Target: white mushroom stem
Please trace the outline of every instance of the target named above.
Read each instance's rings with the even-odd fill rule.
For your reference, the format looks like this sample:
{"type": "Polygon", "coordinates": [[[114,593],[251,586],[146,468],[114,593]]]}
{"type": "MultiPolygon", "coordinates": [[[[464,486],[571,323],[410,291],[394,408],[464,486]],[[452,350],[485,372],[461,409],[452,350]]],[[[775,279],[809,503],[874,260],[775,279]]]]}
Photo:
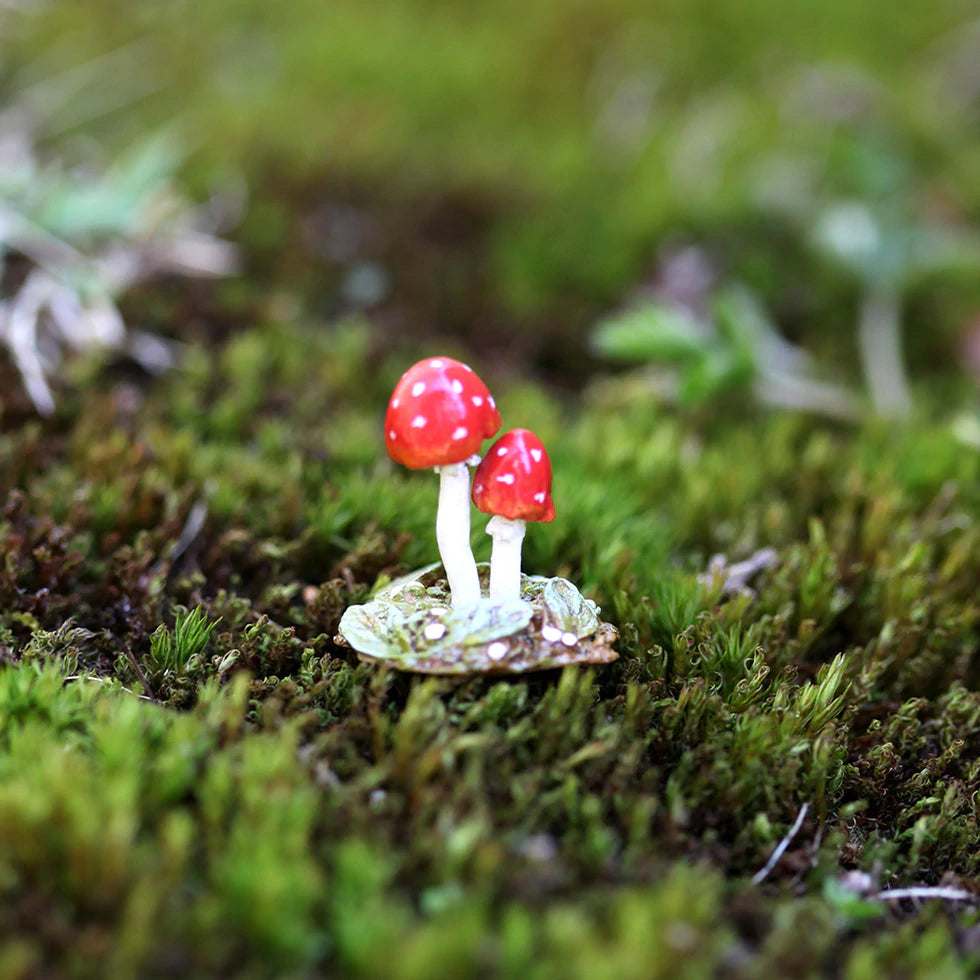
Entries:
{"type": "Polygon", "coordinates": [[[859,351],[866,381],[875,411],[883,417],[905,419],[911,414],[911,400],[901,347],[901,308],[897,293],[883,289],[869,293],[862,302],[858,331],[859,351]]]}
{"type": "Polygon", "coordinates": [[[493,540],[491,556],[489,594],[490,598],[496,600],[521,599],[521,561],[522,543],[525,535],[526,521],[518,519],[512,520],[496,514],[488,522],[486,530],[493,540]]]}
{"type": "Polygon", "coordinates": [[[465,462],[435,468],[440,476],[440,488],[436,524],[436,534],[438,547],[451,592],[451,604],[457,607],[477,602],[481,597],[479,581],[475,560],[470,545],[470,474],[465,462]]]}

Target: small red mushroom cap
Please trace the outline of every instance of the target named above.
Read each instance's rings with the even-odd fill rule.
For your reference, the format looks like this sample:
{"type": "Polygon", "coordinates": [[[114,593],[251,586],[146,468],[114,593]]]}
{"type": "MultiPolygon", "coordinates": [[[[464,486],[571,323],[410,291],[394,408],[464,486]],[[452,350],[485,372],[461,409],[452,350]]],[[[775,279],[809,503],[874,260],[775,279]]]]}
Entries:
{"type": "Polygon", "coordinates": [[[501,416],[487,388],[470,367],[451,358],[440,356],[420,361],[407,370],[397,384],[388,405],[385,421],[385,445],[392,459],[412,469],[421,469],[463,462],[479,452],[485,439],[491,438],[500,428],[501,416]]]}
{"type": "Polygon", "coordinates": [[[506,432],[495,442],[475,472],[472,499],[479,510],[513,520],[537,521],[547,523],[554,519],[555,511],[551,495],[552,475],[550,460],[542,443],[534,433],[526,429],[517,429],[506,432]]]}

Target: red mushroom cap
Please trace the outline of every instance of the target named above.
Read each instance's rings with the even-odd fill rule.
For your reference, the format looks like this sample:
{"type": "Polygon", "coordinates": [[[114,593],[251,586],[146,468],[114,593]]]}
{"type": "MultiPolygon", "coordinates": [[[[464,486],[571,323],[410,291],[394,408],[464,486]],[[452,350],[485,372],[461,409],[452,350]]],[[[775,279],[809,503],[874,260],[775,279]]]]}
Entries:
{"type": "Polygon", "coordinates": [[[550,460],[542,443],[534,433],[526,429],[516,429],[507,432],[495,442],[475,472],[472,499],[477,508],[484,512],[502,516],[512,520],[550,522],[556,517],[551,495],[552,475],[550,460]]]}
{"type": "Polygon", "coordinates": [[[485,439],[491,438],[500,428],[501,417],[493,398],[484,384],[469,366],[450,358],[439,356],[420,361],[407,370],[396,385],[388,406],[385,422],[385,441],[387,450],[392,459],[412,469],[421,469],[463,462],[479,452],[485,439]]]}

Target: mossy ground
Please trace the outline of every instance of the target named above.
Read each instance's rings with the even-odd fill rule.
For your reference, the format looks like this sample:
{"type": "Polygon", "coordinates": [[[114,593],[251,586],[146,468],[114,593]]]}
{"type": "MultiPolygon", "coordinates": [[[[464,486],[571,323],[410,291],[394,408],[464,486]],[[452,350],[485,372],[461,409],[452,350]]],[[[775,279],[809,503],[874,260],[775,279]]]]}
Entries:
{"type": "MultiPolygon", "coordinates": [[[[956,23],[956,4],[901,18],[886,4],[822,6],[818,21],[761,1],[718,5],[718,32],[701,33],[702,5],[667,4],[658,39],[668,119],[691,122],[687,163],[731,72],[743,123],[720,172],[695,195],[669,127],[626,165],[595,149],[580,98],[603,43],[646,65],[644,20],[634,3],[541,4],[531,17],[491,3],[452,15],[437,5],[394,4],[387,37],[350,2],[331,35],[312,4],[292,4],[277,57],[235,76],[237,44],[265,52],[263,29],[225,28],[222,4],[207,5],[188,47],[183,3],[153,21],[145,5],[57,5],[30,30],[55,35],[91,15],[64,47],[92,48],[154,29],[151,65],[184,64],[187,79],[144,109],[149,119],[180,91],[204,92],[212,54],[232,75],[195,109],[198,125],[223,124],[192,179],[214,178],[232,145],[257,189],[241,233],[249,276],[203,287],[169,282],[126,299],[130,319],[188,342],[180,370],[151,382],[126,364],[76,363],[51,420],[36,420],[6,365],[0,372],[0,976],[688,977],[715,976],[967,977],[980,969],[980,915],[976,902],[875,901],[847,889],[847,871],[866,871],[874,888],[941,884],[977,892],[980,878],[980,455],[955,439],[948,419],[971,393],[949,334],[977,296],[976,283],[922,283],[908,309],[918,408],[913,421],[846,426],[733,401],[679,409],[599,371],[583,351],[592,313],[631,288],[666,229],[703,237],[769,299],[793,337],[846,363],[854,296],[848,282],[809,265],[802,242],[752,209],[751,166],[780,128],[773,101],[791,63],[757,76],[788,45],[761,29],[776,20],[821,58],[854,57],[897,95],[885,118],[911,149],[915,186],[976,217],[980,196],[967,177],[977,152],[924,110],[936,47],[897,77],[893,66],[956,23]],[[436,480],[399,469],[384,457],[379,428],[390,389],[413,358],[436,352],[468,357],[497,395],[506,425],[531,425],[550,450],[557,520],[527,532],[524,569],[574,581],[620,631],[616,663],[513,678],[424,679],[361,663],[334,640],[344,608],[367,600],[374,585],[432,561],[436,480]],[[390,298],[361,318],[336,298],[352,263],[381,257],[396,279],[390,298]],[[352,205],[368,227],[355,258],[324,260],[309,218],[352,205]],[[751,582],[756,595],[728,596],[701,576],[716,552],[734,561],[771,546],[779,562],[751,582]],[[375,85],[313,128],[323,90],[351,93],[365,77],[375,85]],[[807,804],[806,816],[786,852],[760,884],[751,882],[807,804]],[[548,85],[528,73],[546,51],[561,66],[548,85]],[[318,36],[334,54],[310,68],[318,36]],[[249,87],[272,79],[248,115],[249,87]],[[514,66],[501,72],[490,53],[503,47],[514,66]],[[539,172],[516,164],[539,150],[539,172]],[[467,56],[439,60],[459,40],[467,56]],[[352,138],[321,160],[339,132],[352,138]]],[[[814,133],[790,124],[787,145],[807,155],[814,133]]],[[[485,560],[490,544],[477,522],[473,549],[485,560]]]]}
{"type": "Polygon", "coordinates": [[[643,404],[568,408],[536,388],[503,387],[501,403],[508,417],[535,417],[555,460],[557,521],[528,535],[526,567],[559,570],[599,599],[622,633],[619,662],[519,679],[424,680],[361,664],[333,643],[342,609],[366,598],[378,575],[392,576],[430,557],[434,481],[399,472],[378,453],[376,421],[397,362],[371,371],[364,325],[347,323],[326,334],[295,326],[246,329],[198,377],[194,366],[132,400],[114,381],[66,408],[55,425],[20,424],[0,439],[2,493],[0,844],[5,970],[82,972],[97,958],[121,973],[300,973],[325,970],[345,975],[636,975],[830,972],[858,976],[924,969],[968,973],[977,962],[975,909],[863,903],[833,890],[843,870],[866,869],[880,885],[976,881],[980,843],[974,801],[980,778],[978,459],[929,426],[847,432],[784,415],[703,423],[643,404]],[[779,549],[779,566],[755,582],[759,597],[725,599],[697,576],[715,550],[739,557],[764,544],[779,549]],[[198,609],[216,629],[195,644],[150,642],[184,607],[198,609]],[[749,883],[806,802],[811,810],[788,852],[760,887],[749,883]],[[193,508],[208,508],[196,534],[172,557],[193,508]]]}

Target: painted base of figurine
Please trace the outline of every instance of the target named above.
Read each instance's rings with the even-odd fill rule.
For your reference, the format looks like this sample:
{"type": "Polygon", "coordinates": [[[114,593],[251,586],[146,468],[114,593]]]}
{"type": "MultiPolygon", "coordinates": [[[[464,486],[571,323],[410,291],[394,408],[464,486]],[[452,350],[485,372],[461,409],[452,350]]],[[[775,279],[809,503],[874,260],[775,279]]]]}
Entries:
{"type": "MultiPolygon", "coordinates": [[[[384,586],[368,604],[349,607],[341,619],[337,641],[352,647],[363,661],[387,663],[399,670],[430,674],[461,675],[521,673],[570,665],[609,663],[619,656],[612,646],[619,634],[613,625],[599,620],[599,607],[565,579],[522,575],[521,599],[497,601],[486,598],[460,609],[449,606],[449,590],[439,563],[419,570],[384,586]]],[[[489,565],[478,565],[484,597],[488,591],[489,565]]]]}

